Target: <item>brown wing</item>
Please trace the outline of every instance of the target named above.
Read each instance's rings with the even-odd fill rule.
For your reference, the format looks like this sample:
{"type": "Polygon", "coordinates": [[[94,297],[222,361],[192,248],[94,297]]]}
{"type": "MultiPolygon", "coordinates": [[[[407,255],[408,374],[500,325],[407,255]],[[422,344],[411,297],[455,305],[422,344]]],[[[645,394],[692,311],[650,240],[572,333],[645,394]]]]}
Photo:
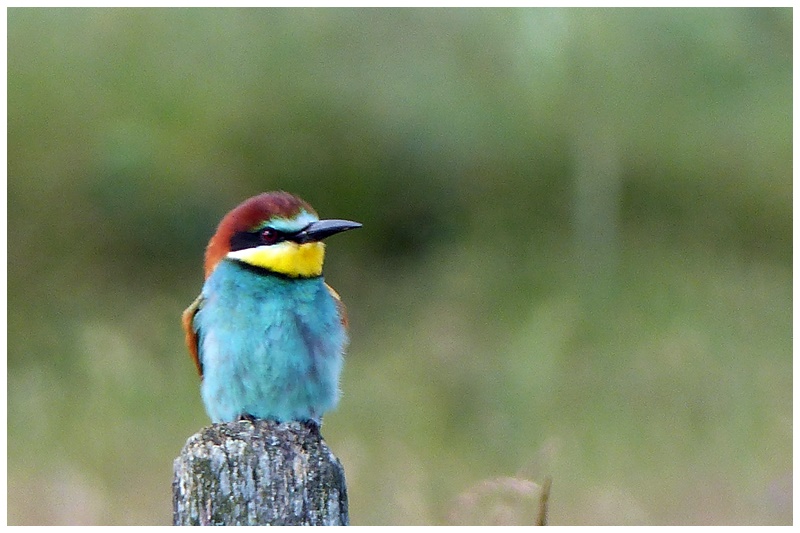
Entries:
{"type": "Polygon", "coordinates": [[[343,303],[339,295],[331,286],[326,283],[325,285],[336,302],[340,317],[341,322],[345,329],[349,328],[348,327],[348,319],[345,305],[343,303]]]}
{"type": "Polygon", "coordinates": [[[193,320],[195,315],[202,305],[203,301],[202,295],[196,298],[182,314],[182,323],[185,334],[185,341],[191,357],[194,362],[201,377],[203,376],[202,364],[199,358],[198,347],[198,341],[197,334],[193,325],[193,320]]]}

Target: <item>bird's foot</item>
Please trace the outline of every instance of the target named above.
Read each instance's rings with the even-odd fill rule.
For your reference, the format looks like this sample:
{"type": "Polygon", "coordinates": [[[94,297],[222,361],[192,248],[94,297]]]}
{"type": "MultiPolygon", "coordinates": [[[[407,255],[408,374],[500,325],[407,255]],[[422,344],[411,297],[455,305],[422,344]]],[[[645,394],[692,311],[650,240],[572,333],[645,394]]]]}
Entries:
{"type": "Polygon", "coordinates": [[[310,430],[312,434],[316,435],[320,435],[320,430],[321,424],[319,420],[312,419],[308,419],[301,422],[310,430]]]}

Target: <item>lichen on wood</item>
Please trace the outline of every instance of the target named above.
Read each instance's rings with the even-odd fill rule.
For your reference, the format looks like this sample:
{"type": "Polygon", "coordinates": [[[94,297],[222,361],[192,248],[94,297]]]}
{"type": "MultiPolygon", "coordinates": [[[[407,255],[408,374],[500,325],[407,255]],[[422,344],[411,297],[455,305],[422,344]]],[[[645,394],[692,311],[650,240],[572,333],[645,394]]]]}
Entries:
{"type": "Polygon", "coordinates": [[[281,424],[262,420],[236,422],[211,425],[189,438],[174,465],[173,494],[173,524],[178,525],[348,525],[349,521],[346,485],[342,465],[328,447],[315,424],[295,422],[281,424]]]}

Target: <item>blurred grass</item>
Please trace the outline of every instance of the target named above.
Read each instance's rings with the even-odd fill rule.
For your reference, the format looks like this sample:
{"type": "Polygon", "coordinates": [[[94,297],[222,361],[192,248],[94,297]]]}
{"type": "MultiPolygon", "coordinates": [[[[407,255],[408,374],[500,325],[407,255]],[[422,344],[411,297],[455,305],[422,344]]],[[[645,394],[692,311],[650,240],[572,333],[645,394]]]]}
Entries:
{"type": "MultiPolygon", "coordinates": [[[[538,9],[10,9],[8,13],[8,520],[10,524],[168,524],[171,517],[171,464],[186,438],[206,423],[193,366],[186,355],[177,317],[201,287],[201,253],[219,218],[243,198],[263,190],[286,189],[305,197],[323,215],[361,220],[366,229],[330,244],[325,275],[347,302],[352,329],[340,408],[326,417],[323,433],[346,467],[353,524],[451,524],[466,493],[490,479],[511,476],[538,481],[553,476],[550,521],[555,524],[786,524],[792,521],[791,194],[791,10],[783,9],[572,10],[538,9]],[[603,201],[579,200],[580,189],[608,195],[603,201]]],[[[525,524],[524,502],[489,502],[485,519],[525,524]]]]}

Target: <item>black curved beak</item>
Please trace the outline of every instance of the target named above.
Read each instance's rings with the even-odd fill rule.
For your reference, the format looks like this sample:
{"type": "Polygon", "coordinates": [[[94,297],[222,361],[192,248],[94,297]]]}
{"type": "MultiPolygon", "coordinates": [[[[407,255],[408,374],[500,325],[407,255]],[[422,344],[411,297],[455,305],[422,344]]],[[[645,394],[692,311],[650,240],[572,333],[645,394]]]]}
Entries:
{"type": "Polygon", "coordinates": [[[320,241],[334,234],[353,229],[360,228],[362,224],[351,221],[335,219],[323,220],[312,223],[294,235],[289,239],[300,244],[312,242],[320,241]]]}

